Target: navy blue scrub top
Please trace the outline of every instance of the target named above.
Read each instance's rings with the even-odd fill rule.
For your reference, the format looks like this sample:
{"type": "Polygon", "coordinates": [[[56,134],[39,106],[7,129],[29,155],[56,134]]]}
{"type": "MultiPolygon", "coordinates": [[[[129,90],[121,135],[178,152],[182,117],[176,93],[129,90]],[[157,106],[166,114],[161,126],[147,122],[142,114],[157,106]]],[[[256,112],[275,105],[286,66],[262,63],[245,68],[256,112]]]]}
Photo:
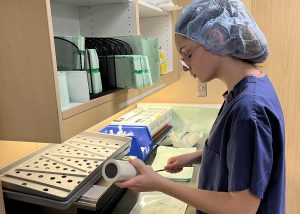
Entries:
{"type": "MultiPolygon", "coordinates": [[[[266,76],[259,78],[252,76],[248,76],[243,79],[228,93],[217,118],[210,132],[204,148],[199,178],[199,188],[207,190],[225,192],[234,192],[249,189],[252,194],[261,199],[261,202],[257,213],[268,214],[280,214],[285,213],[285,136],[283,113],[276,93],[268,77],[266,76]]],[[[197,213],[204,213],[198,210],[197,213]]]]}

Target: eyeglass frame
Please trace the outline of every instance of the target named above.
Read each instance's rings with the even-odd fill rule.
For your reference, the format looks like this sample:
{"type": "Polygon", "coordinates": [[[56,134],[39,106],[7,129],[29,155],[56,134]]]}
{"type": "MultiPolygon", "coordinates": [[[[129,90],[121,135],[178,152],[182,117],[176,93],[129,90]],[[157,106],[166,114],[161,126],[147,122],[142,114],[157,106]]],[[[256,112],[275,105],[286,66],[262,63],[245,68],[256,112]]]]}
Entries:
{"type": "Polygon", "coordinates": [[[187,58],[193,54],[196,50],[196,49],[202,45],[199,44],[191,48],[191,50],[188,54],[183,57],[180,57],[179,60],[183,67],[184,67],[188,70],[184,70],[187,71],[191,68],[190,67],[186,62],[186,58],[187,58]]]}

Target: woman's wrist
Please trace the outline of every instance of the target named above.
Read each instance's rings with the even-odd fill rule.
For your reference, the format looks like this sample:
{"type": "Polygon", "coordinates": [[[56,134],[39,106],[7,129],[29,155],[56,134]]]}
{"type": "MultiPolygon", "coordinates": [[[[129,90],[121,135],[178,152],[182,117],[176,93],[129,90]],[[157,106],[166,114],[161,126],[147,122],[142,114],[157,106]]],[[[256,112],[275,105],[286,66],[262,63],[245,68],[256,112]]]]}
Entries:
{"type": "Polygon", "coordinates": [[[164,193],[168,192],[167,189],[169,185],[170,182],[174,182],[164,177],[163,176],[161,180],[160,178],[159,184],[157,186],[157,191],[159,191],[164,193]]]}
{"type": "Polygon", "coordinates": [[[203,152],[204,151],[200,150],[196,152],[195,151],[194,156],[193,163],[201,163],[202,156],[203,152]]]}

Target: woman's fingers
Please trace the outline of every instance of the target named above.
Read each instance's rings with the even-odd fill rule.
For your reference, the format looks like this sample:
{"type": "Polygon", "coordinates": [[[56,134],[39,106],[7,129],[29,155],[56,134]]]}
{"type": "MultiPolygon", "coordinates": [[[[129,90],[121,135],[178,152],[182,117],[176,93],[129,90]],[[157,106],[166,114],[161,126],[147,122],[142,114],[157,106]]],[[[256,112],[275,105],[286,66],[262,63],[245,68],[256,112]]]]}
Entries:
{"type": "Polygon", "coordinates": [[[177,160],[173,158],[169,158],[167,162],[168,165],[173,163],[177,160]]]}
{"type": "Polygon", "coordinates": [[[136,185],[139,181],[138,182],[138,178],[137,176],[135,177],[128,179],[130,180],[115,182],[114,184],[119,187],[122,188],[129,188],[134,185],[136,185]]]}
{"type": "Polygon", "coordinates": [[[145,166],[146,166],[141,160],[137,159],[131,159],[130,158],[129,163],[133,165],[138,172],[141,173],[145,171],[145,166]]]}
{"type": "Polygon", "coordinates": [[[173,169],[166,169],[167,172],[172,173],[177,173],[183,170],[183,168],[175,168],[173,169]]]}
{"type": "Polygon", "coordinates": [[[165,166],[171,166],[172,167],[177,164],[178,164],[178,158],[176,155],[175,157],[169,158],[167,162],[167,165],[165,166]]]}
{"type": "Polygon", "coordinates": [[[182,168],[183,167],[181,163],[177,160],[175,160],[167,164],[164,168],[166,170],[171,170],[171,171],[182,168]]]}

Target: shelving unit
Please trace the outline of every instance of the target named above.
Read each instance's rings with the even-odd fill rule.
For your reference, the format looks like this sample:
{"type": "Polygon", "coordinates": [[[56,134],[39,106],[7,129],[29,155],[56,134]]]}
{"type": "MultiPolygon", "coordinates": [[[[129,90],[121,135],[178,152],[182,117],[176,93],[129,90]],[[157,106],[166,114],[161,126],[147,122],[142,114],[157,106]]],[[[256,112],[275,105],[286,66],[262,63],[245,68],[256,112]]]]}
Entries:
{"type": "Polygon", "coordinates": [[[152,5],[146,2],[139,0],[139,14],[140,18],[149,17],[160,16],[165,15],[169,15],[169,13],[164,11],[160,8],[152,5]]]}
{"type": "Polygon", "coordinates": [[[123,89],[93,100],[89,102],[62,112],[60,106],[54,42],[53,36],[76,35],[102,37],[141,35],[145,37],[157,37],[166,51],[170,66],[173,71],[172,22],[172,14],[164,12],[159,13],[159,8],[133,0],[30,0],[23,2],[13,0],[1,3],[0,12],[0,23],[3,28],[3,41],[7,41],[0,52],[1,58],[0,69],[8,71],[0,73],[0,83],[1,87],[0,98],[0,139],[5,140],[12,140],[59,143],[64,141],[109,117],[130,105],[172,83],[178,79],[178,72],[174,71],[162,78],[161,82],[149,87],[138,90],[130,89],[123,89]],[[160,19],[164,21],[158,25],[147,26],[151,19],[160,19]],[[161,26],[166,30],[159,35],[161,26]]]}
{"type": "Polygon", "coordinates": [[[98,5],[109,4],[124,3],[129,1],[131,0],[51,0],[54,2],[60,3],[68,5],[77,6],[91,6],[98,5]]]}

